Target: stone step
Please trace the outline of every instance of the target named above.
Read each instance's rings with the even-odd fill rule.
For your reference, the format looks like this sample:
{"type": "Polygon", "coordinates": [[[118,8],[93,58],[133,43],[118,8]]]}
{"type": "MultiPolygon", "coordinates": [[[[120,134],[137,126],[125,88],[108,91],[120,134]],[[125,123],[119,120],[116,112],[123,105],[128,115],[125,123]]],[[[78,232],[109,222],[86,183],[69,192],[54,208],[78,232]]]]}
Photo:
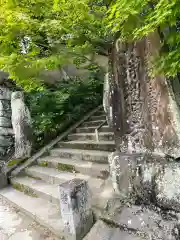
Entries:
{"type": "Polygon", "coordinates": [[[54,157],[46,156],[48,157],[41,158],[37,160],[38,164],[41,166],[53,168],[55,168],[61,171],[73,172],[80,173],[91,176],[91,177],[96,178],[106,179],[109,175],[109,165],[107,164],[102,164],[91,162],[79,160],[70,159],[54,157]]]}
{"type": "Polygon", "coordinates": [[[41,225],[47,228],[51,231],[61,239],[64,234],[63,231],[64,227],[59,210],[59,208],[57,204],[53,204],[48,201],[44,199],[31,197],[17,190],[12,187],[7,187],[7,188],[0,190],[0,195],[4,198],[14,207],[18,210],[30,217],[41,225]]]}
{"type": "MultiPolygon", "coordinates": [[[[77,133],[94,133],[96,128],[97,127],[93,126],[91,127],[78,127],[76,130],[77,133]]],[[[107,125],[102,126],[99,130],[98,128],[98,132],[113,132],[111,128],[107,125]]]]}
{"type": "MultiPolygon", "coordinates": [[[[58,188],[59,184],[50,184],[42,180],[36,179],[26,176],[22,177],[15,177],[11,179],[11,181],[13,188],[24,193],[25,194],[33,198],[38,199],[40,198],[53,204],[56,204],[56,208],[59,213],[59,216],[61,216],[60,210],[59,195],[59,190],[58,188]]],[[[106,208],[108,199],[113,195],[112,188],[110,189],[105,189],[101,188],[101,191],[97,192],[95,191],[94,193],[93,189],[90,189],[91,195],[92,197],[91,202],[93,210],[97,217],[101,215],[103,211],[106,208]]]]}
{"type": "Polygon", "coordinates": [[[92,121],[87,121],[83,122],[81,126],[84,127],[89,127],[93,126],[97,127],[103,123],[105,121],[103,120],[94,120],[92,121]]]}
{"type": "Polygon", "coordinates": [[[104,114],[100,115],[90,117],[89,121],[90,120],[94,121],[99,120],[104,120],[102,121],[106,120],[106,115],[104,114]]]}
{"type": "MultiPolygon", "coordinates": [[[[68,140],[72,141],[74,140],[83,141],[90,140],[94,140],[95,142],[96,138],[96,134],[94,133],[76,133],[68,135],[68,140]]],[[[99,141],[113,141],[114,139],[114,133],[110,132],[102,132],[98,133],[98,135],[99,141]]]]}
{"type": "Polygon", "coordinates": [[[95,112],[93,116],[104,115],[105,115],[105,110],[104,112],[103,106],[101,110],[100,108],[99,110],[95,112]]]}
{"type": "MultiPolygon", "coordinates": [[[[33,178],[26,176],[22,176],[24,177],[15,177],[11,179],[11,183],[14,188],[19,191],[23,192],[27,195],[34,197],[38,197],[49,201],[50,202],[58,205],[59,208],[59,199],[58,184],[50,184],[42,180],[33,178]]],[[[64,181],[60,182],[63,183],[64,181]]]]}
{"type": "Polygon", "coordinates": [[[69,181],[75,179],[73,178],[77,178],[87,180],[89,186],[93,194],[98,193],[103,186],[104,182],[104,180],[90,177],[91,176],[81,174],[79,173],[74,173],[59,171],[56,169],[46,167],[36,166],[31,166],[33,167],[26,168],[25,171],[27,175],[31,177],[38,178],[50,184],[60,184],[63,182],[69,181]]]}
{"type": "Polygon", "coordinates": [[[93,162],[102,163],[108,163],[108,156],[111,152],[104,151],[90,150],[81,150],[77,149],[61,148],[55,148],[50,151],[50,155],[54,157],[67,158],[76,160],[80,160],[93,162]]]}
{"type": "Polygon", "coordinates": [[[113,152],[115,149],[115,145],[114,141],[98,141],[100,142],[92,141],[68,141],[66,142],[60,142],[56,145],[58,145],[58,147],[63,148],[80,149],[86,150],[96,150],[109,151],[113,152]]]}

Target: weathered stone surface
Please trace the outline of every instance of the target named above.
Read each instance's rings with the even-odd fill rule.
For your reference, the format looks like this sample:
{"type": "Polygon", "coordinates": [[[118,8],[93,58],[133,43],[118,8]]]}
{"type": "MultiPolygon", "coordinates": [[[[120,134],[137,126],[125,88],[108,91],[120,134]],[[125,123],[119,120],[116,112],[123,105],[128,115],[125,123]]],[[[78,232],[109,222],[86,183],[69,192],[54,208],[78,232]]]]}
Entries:
{"type": "Polygon", "coordinates": [[[8,147],[12,145],[13,143],[12,138],[7,136],[0,136],[0,146],[3,147],[8,147]]]}
{"type": "Polygon", "coordinates": [[[168,161],[165,156],[161,156],[153,154],[149,154],[135,153],[134,154],[122,153],[117,151],[109,155],[109,161],[111,178],[114,190],[118,195],[122,197],[123,195],[127,197],[133,193],[136,197],[140,198],[145,201],[149,200],[150,201],[154,192],[156,177],[164,168],[168,161]]]}
{"type": "Polygon", "coordinates": [[[12,136],[13,134],[13,129],[11,128],[6,128],[0,127],[0,134],[3,136],[9,136],[7,135],[12,136]]]}
{"type": "Polygon", "coordinates": [[[27,107],[24,102],[24,97],[22,92],[16,91],[18,92],[13,92],[11,98],[12,120],[12,124],[14,133],[15,141],[15,158],[26,158],[30,157],[32,148],[32,137],[31,118],[30,113],[27,107]]]}
{"type": "Polygon", "coordinates": [[[161,207],[173,210],[178,211],[180,212],[180,163],[173,162],[164,166],[164,167],[161,171],[157,176],[155,180],[155,191],[156,203],[161,207]]]}
{"type": "Polygon", "coordinates": [[[180,113],[177,99],[173,84],[164,77],[156,76],[152,79],[148,75],[149,68],[151,67],[147,60],[158,54],[160,47],[160,39],[157,33],[151,33],[148,37],[134,43],[124,44],[119,40],[114,44],[111,59],[111,72],[112,78],[110,78],[113,112],[113,125],[115,132],[115,140],[117,147],[122,151],[126,151],[130,153],[137,152],[152,152],[156,150],[172,156],[176,158],[180,156],[179,147],[180,149],[180,113]]]}
{"type": "Polygon", "coordinates": [[[11,115],[11,103],[10,105],[11,91],[7,88],[9,87],[2,86],[4,87],[0,86],[0,156],[3,157],[7,154],[9,150],[12,146],[13,142],[12,134],[9,134],[10,130],[12,130],[11,115]]]}
{"type": "Polygon", "coordinates": [[[11,98],[11,93],[10,89],[9,89],[5,87],[0,87],[0,100],[10,100],[11,98]]]}
{"type": "Polygon", "coordinates": [[[137,162],[136,155],[124,154],[123,152],[123,154],[116,152],[114,153],[112,153],[109,157],[110,172],[112,181],[113,187],[116,193],[120,195],[122,197],[127,196],[132,192],[132,188],[134,184],[134,182],[133,180],[136,175],[136,170],[137,162]]]}
{"type": "Polygon", "coordinates": [[[0,100],[0,117],[5,117],[10,119],[11,117],[10,101],[8,100],[0,100]]]}
{"type": "Polygon", "coordinates": [[[9,112],[11,112],[11,109],[10,100],[6,101],[8,100],[1,100],[0,103],[0,111],[9,112]]]}
{"type": "Polygon", "coordinates": [[[136,236],[132,233],[133,234],[127,233],[129,232],[122,231],[118,228],[116,228],[111,225],[106,224],[106,223],[101,220],[98,220],[86,237],[85,236],[84,240],[96,240],[94,239],[103,240],[142,240],[143,238],[136,236]]]}
{"type": "Polygon", "coordinates": [[[177,237],[180,237],[178,227],[177,229],[178,222],[176,218],[169,215],[161,215],[161,213],[157,208],[157,212],[154,211],[147,208],[144,208],[140,206],[132,206],[130,207],[123,207],[119,211],[113,212],[107,216],[105,217],[106,221],[107,221],[113,225],[113,223],[116,227],[119,226],[122,230],[122,228],[127,231],[129,230],[135,233],[140,236],[143,236],[143,239],[168,240],[166,239],[173,240],[180,239],[177,237]]]}
{"type": "Polygon", "coordinates": [[[117,152],[110,155],[109,159],[112,184],[115,192],[120,198],[133,196],[134,199],[145,203],[153,203],[165,209],[175,210],[176,212],[180,212],[180,185],[179,181],[180,177],[180,163],[176,162],[170,162],[167,158],[154,155],[144,154],[126,154],[117,152]]]}
{"type": "Polygon", "coordinates": [[[8,128],[12,126],[11,121],[9,118],[5,117],[0,117],[0,127],[5,127],[3,128],[7,127],[8,127],[8,128]]]}
{"type": "Polygon", "coordinates": [[[91,208],[89,191],[88,188],[87,182],[84,180],[79,179],[75,179],[70,181],[69,181],[60,185],[59,187],[60,197],[60,206],[62,219],[64,223],[66,239],[75,240],[81,240],[88,232],[91,228],[93,224],[93,216],[91,208]]]}

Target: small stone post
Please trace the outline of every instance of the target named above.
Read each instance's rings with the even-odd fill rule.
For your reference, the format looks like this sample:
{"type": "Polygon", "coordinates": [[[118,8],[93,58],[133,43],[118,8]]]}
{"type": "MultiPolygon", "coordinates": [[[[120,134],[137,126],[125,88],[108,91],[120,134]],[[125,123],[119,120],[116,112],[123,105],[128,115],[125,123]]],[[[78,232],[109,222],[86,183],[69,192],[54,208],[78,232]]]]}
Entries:
{"type": "Polygon", "coordinates": [[[64,183],[59,186],[60,198],[60,204],[61,214],[64,224],[64,230],[66,238],[66,240],[80,240],[88,233],[91,228],[93,224],[93,216],[91,208],[90,199],[88,188],[88,185],[86,181],[81,179],[73,179],[75,180],[68,181],[64,183]]]}

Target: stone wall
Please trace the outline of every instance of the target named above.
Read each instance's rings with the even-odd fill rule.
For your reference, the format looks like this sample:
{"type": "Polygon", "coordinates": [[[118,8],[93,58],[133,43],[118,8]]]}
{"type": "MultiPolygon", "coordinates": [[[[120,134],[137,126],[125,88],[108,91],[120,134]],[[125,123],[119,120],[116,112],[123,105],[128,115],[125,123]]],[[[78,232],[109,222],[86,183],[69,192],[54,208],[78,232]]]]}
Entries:
{"type": "Polygon", "coordinates": [[[11,149],[13,145],[12,129],[11,118],[11,92],[8,87],[3,86],[2,88],[0,85],[0,156],[2,157],[8,154],[8,153],[11,149]]]}

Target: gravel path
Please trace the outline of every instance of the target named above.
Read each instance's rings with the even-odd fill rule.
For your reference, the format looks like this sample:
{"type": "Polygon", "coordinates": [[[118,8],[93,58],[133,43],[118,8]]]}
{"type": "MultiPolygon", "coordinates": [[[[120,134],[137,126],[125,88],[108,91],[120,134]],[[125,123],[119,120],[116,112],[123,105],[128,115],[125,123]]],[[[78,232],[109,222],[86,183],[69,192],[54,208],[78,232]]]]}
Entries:
{"type": "Polygon", "coordinates": [[[8,204],[5,200],[0,197],[0,240],[21,240],[19,239],[26,240],[58,240],[58,238],[53,235],[50,231],[42,227],[35,222],[31,219],[19,212],[13,207],[8,204]]]}

